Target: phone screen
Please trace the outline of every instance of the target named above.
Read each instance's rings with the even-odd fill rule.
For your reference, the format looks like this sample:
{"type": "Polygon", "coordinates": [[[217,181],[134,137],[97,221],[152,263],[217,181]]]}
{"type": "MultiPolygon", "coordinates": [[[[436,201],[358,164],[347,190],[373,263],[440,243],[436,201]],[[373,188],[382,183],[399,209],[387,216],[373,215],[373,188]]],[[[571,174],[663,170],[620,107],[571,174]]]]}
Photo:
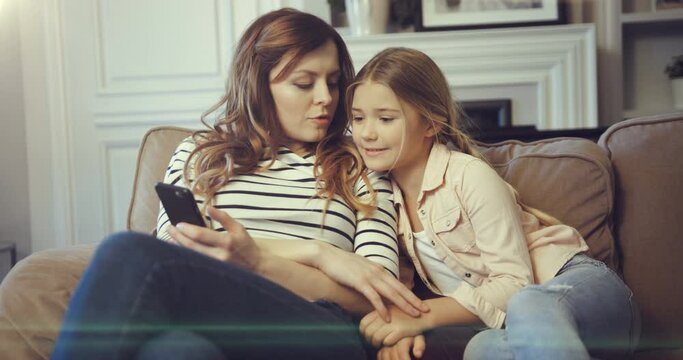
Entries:
{"type": "Polygon", "coordinates": [[[196,202],[192,193],[189,189],[159,182],[155,185],[155,189],[170,221],[175,226],[178,222],[183,222],[199,226],[205,227],[206,225],[203,217],[197,206],[196,202]]]}

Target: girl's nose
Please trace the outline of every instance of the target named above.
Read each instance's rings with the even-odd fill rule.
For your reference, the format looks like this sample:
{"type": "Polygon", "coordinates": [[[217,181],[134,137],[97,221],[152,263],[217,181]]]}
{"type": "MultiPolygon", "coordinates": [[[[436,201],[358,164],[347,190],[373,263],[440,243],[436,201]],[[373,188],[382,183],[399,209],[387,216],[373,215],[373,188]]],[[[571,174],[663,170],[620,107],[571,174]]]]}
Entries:
{"type": "Polygon", "coordinates": [[[377,132],[374,123],[374,121],[367,119],[369,120],[366,120],[362,127],[361,132],[361,137],[365,140],[376,140],[377,138],[377,132]]]}

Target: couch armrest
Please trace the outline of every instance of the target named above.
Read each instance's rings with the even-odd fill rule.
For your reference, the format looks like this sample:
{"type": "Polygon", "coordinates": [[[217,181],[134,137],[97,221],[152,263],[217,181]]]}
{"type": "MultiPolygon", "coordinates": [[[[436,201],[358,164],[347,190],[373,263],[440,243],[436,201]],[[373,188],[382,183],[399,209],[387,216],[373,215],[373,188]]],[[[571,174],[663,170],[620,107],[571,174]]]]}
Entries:
{"type": "Polygon", "coordinates": [[[69,300],[94,252],[96,244],[88,244],[59,249],[52,249],[32,254],[18,263],[9,273],[0,286],[0,346],[0,359],[48,359],[51,353],[65,314],[69,300]],[[12,342],[12,346],[4,346],[4,342],[12,342]]]}
{"type": "Polygon", "coordinates": [[[683,331],[683,289],[680,285],[683,274],[681,263],[683,256],[683,134],[683,112],[666,115],[638,118],[620,122],[610,127],[600,138],[599,145],[606,150],[612,164],[615,176],[615,205],[614,228],[622,258],[622,268],[624,279],[633,291],[641,309],[643,329],[640,348],[682,347],[683,331]]]}

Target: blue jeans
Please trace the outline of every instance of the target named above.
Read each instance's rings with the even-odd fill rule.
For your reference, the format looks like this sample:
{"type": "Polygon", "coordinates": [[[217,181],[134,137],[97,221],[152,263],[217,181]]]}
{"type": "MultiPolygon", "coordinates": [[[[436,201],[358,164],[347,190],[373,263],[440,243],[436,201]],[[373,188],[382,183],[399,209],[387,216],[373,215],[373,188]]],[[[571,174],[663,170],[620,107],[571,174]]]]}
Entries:
{"type": "Polygon", "coordinates": [[[589,359],[593,357],[623,359],[629,357],[637,344],[640,333],[640,316],[632,292],[615,273],[604,264],[585,255],[576,255],[559,271],[556,277],[540,285],[531,285],[522,289],[509,300],[506,313],[505,329],[487,329],[478,334],[467,344],[464,359],[589,359]]]}
{"type": "MultiPolygon", "coordinates": [[[[64,323],[52,355],[52,359],[110,359],[149,358],[165,344],[186,341],[209,357],[239,359],[305,358],[314,359],[365,359],[365,353],[357,325],[350,316],[334,304],[324,302],[312,303],[270,281],[247,270],[205,256],[196,252],[139,233],[119,233],[106,238],[96,252],[92,262],[85,272],[69,304],[64,323]]],[[[171,352],[172,358],[184,358],[183,352],[171,352]]]]}

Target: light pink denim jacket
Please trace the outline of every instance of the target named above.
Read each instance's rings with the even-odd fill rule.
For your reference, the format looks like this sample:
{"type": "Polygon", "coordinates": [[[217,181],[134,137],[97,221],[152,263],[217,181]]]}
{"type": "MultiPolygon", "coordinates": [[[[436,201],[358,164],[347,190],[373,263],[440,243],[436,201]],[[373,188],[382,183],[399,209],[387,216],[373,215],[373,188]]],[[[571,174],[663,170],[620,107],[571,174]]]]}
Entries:
{"type": "Polygon", "coordinates": [[[537,217],[523,210],[517,198],[517,192],[508,184],[484,161],[463,153],[449,150],[445,145],[435,144],[430,153],[416,207],[420,221],[434,248],[436,254],[464,281],[452,293],[444,294],[430,281],[416,254],[413,232],[404,207],[402,194],[397,184],[393,184],[396,205],[399,211],[399,232],[401,251],[410,258],[423,282],[435,293],[451,297],[479,317],[490,328],[501,328],[504,322],[506,306],[511,296],[523,287],[531,283],[541,283],[554,277],[561,267],[574,255],[588,250],[587,244],[577,230],[565,225],[544,226],[540,223],[537,217]]]}

